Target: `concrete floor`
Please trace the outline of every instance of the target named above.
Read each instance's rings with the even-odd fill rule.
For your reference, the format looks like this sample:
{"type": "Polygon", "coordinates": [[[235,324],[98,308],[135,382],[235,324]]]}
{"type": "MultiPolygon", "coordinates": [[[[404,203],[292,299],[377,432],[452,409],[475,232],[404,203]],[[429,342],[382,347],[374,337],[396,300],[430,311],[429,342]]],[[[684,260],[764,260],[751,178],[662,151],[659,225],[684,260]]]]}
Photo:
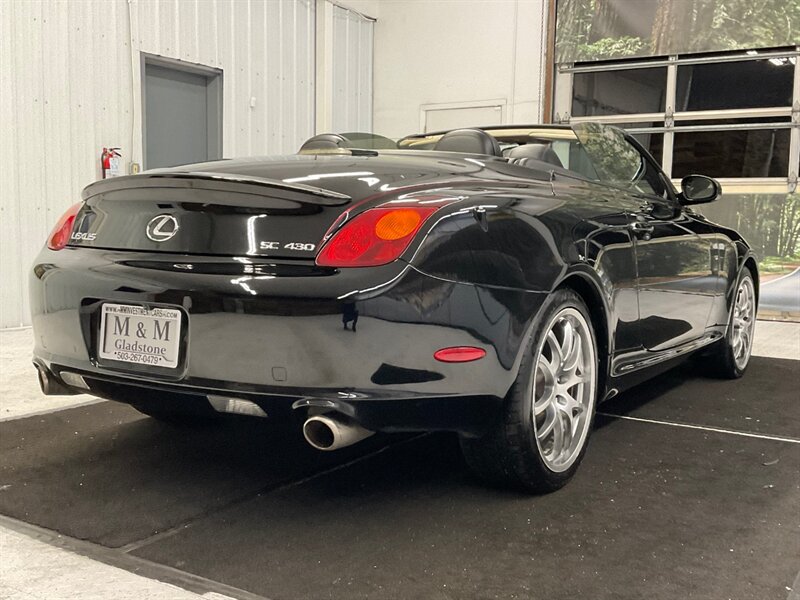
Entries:
{"type": "Polygon", "coordinates": [[[99,401],[88,395],[64,396],[46,396],[41,393],[35,370],[32,364],[33,340],[33,332],[31,328],[0,330],[0,421],[52,411],[99,401]]]}
{"type": "Polygon", "coordinates": [[[7,600],[71,600],[77,598],[99,599],[112,597],[118,600],[185,600],[203,598],[203,596],[176,586],[138,575],[120,568],[114,567],[7,528],[0,528],[0,598],[7,600]]]}
{"type": "MultiPolygon", "coordinates": [[[[0,409],[3,451],[0,472],[0,513],[14,517],[0,517],[0,598],[209,598],[536,597],[539,589],[549,597],[705,597],[709,589],[727,593],[718,597],[767,598],[758,585],[771,580],[770,597],[800,598],[794,576],[800,568],[796,506],[800,503],[800,429],[794,393],[800,362],[757,362],[742,384],[692,382],[683,392],[686,373],[668,374],[603,408],[614,418],[601,416],[587,460],[573,483],[557,495],[530,498],[484,489],[469,480],[450,436],[430,436],[403,441],[379,439],[348,454],[321,455],[310,451],[296,438],[243,421],[218,431],[177,432],[114,403],[98,403],[88,396],[49,398],[40,395],[30,361],[31,331],[1,331],[0,409]],[[570,562],[571,582],[551,578],[550,573],[570,562]],[[521,560],[532,560],[529,575],[521,560]]],[[[758,322],[754,355],[800,360],[800,324],[758,322]]]]}

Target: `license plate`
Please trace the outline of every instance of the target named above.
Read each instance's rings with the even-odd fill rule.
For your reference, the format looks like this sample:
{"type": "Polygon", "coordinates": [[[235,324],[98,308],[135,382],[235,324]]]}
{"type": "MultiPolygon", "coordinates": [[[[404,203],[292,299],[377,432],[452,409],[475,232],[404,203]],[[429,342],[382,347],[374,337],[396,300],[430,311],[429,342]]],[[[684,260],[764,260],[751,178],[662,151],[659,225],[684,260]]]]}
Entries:
{"type": "Polygon", "coordinates": [[[160,308],[149,309],[140,306],[113,304],[102,304],[98,358],[130,363],[168,368],[176,368],[178,364],[179,345],[181,329],[181,313],[178,309],[160,308]]]}

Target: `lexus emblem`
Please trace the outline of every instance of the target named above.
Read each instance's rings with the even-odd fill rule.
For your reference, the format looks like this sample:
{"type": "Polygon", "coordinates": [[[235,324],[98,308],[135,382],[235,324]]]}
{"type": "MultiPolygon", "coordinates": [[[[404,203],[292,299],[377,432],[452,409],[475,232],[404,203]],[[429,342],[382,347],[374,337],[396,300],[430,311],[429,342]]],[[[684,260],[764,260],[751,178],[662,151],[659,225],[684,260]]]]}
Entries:
{"type": "Polygon", "coordinates": [[[179,229],[179,225],[176,218],[171,215],[163,214],[155,217],[148,222],[146,229],[146,234],[148,238],[155,242],[163,242],[168,240],[175,236],[179,229]]]}

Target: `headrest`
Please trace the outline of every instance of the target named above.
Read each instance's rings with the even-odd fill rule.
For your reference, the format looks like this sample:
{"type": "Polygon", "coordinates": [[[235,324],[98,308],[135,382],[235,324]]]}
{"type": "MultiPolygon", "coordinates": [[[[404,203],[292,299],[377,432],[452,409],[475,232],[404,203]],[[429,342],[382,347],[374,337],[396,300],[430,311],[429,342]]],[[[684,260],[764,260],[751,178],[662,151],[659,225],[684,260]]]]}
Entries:
{"type": "Polygon", "coordinates": [[[495,138],[484,131],[476,129],[457,129],[444,134],[434,147],[434,151],[443,151],[500,156],[501,152],[499,144],[495,138]]]}
{"type": "Polygon", "coordinates": [[[518,146],[512,149],[507,155],[510,161],[519,164],[524,164],[525,160],[531,159],[551,164],[563,168],[561,161],[549,143],[531,143],[518,146]]]}
{"type": "Polygon", "coordinates": [[[342,136],[338,134],[328,133],[316,135],[308,139],[301,147],[298,152],[301,153],[305,151],[335,149],[344,148],[347,144],[347,140],[342,136]]]}

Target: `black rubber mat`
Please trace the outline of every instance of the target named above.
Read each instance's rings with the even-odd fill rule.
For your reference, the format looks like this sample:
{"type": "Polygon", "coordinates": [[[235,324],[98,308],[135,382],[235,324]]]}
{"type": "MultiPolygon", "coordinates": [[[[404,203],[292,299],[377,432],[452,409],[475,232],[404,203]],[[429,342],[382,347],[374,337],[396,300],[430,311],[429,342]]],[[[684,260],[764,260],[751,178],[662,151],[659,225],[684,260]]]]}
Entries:
{"type": "Polygon", "coordinates": [[[755,433],[789,437],[800,439],[800,361],[753,357],[744,378],[736,380],[719,380],[704,378],[702,356],[696,358],[603,404],[598,410],[606,413],[621,414],[650,419],[673,421],[755,433]]]}
{"type": "Polygon", "coordinates": [[[321,453],[307,446],[298,430],[275,427],[257,418],[231,418],[220,426],[180,428],[162,424],[125,405],[107,402],[24,419],[0,422],[0,513],[77,538],[117,547],[145,538],[229,504],[358,456],[386,442],[377,436],[360,445],[334,453],[321,453]]]}
{"type": "MultiPolygon", "coordinates": [[[[730,598],[784,598],[800,567],[800,444],[611,418],[601,419],[578,475],[564,490],[547,496],[530,497],[480,486],[468,475],[453,436],[436,435],[405,441],[356,463],[302,482],[302,477],[380,448],[388,439],[376,437],[349,450],[325,455],[307,448],[298,433],[244,418],[218,428],[178,429],[157,423],[120,404],[104,403],[0,424],[0,513],[113,548],[140,541],[133,554],[279,600],[301,598],[730,598]],[[170,535],[149,537],[173,527],[170,535]]],[[[606,404],[602,411],[792,437],[800,417],[795,362],[755,359],[745,379],[733,382],[700,378],[689,368],[673,371],[606,404]]]]}
{"type": "Polygon", "coordinates": [[[478,487],[467,475],[452,437],[434,436],[397,446],[379,456],[337,472],[256,499],[214,515],[169,538],[135,551],[135,555],[173,566],[275,599],[457,599],[476,598],[623,599],[730,598],[760,600],[784,598],[800,567],[799,511],[800,453],[799,445],[619,420],[595,432],[588,455],[574,481],[553,495],[530,497],[478,487]]]}

